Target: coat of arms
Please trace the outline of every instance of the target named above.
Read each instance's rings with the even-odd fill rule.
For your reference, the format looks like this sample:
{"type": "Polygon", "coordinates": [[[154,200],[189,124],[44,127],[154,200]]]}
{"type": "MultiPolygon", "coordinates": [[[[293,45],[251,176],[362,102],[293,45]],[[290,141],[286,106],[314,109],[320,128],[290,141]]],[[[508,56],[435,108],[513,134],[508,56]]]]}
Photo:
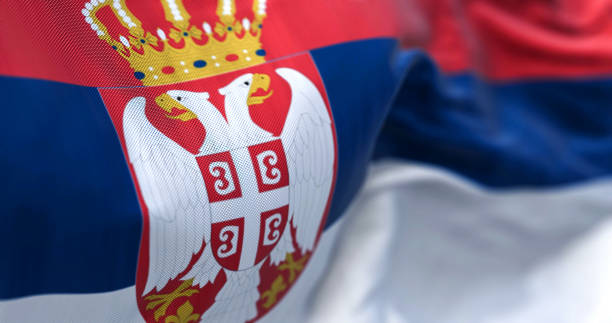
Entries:
{"type": "Polygon", "coordinates": [[[160,8],[173,26],[168,30],[145,31],[124,0],[93,0],[85,4],[83,14],[93,30],[129,63],[135,77],[145,86],[99,89],[122,142],[139,194],[145,218],[137,279],[137,297],[141,313],[148,322],[244,322],[261,317],[286,293],[306,264],[319,236],[327,211],[335,177],[336,147],[333,122],[322,81],[309,53],[265,63],[265,52],[259,41],[266,12],[266,1],[255,0],[252,6],[253,18],[235,19],[236,5],[232,0],[219,0],[216,12],[219,20],[213,27],[207,21],[196,27],[181,0],[162,0],[160,8]],[[103,8],[110,8],[119,22],[127,31],[125,35],[114,35],[96,15],[103,8]]]}

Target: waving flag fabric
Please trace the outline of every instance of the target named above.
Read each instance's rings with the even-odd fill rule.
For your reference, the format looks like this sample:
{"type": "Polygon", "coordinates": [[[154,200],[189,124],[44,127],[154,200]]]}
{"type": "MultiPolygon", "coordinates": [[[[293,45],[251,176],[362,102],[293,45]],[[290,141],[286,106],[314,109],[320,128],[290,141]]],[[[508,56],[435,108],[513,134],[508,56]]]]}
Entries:
{"type": "Polygon", "coordinates": [[[567,1],[519,4],[515,1],[291,1],[93,0],[85,2],[6,2],[0,12],[0,82],[5,110],[2,132],[0,227],[0,322],[550,322],[603,322],[608,312],[600,305],[610,263],[597,261],[608,247],[612,161],[612,116],[606,107],[611,100],[612,24],[607,17],[612,3],[567,1]],[[573,267],[579,261],[593,265],[586,269],[573,267]],[[571,295],[583,295],[575,305],[571,295]],[[548,291],[558,285],[558,295],[548,291]]]}
{"type": "MultiPolygon", "coordinates": [[[[609,304],[611,263],[607,254],[612,245],[611,214],[612,120],[610,110],[611,23],[609,16],[612,5],[609,1],[435,1],[421,4],[431,25],[425,54],[409,70],[377,145],[379,162],[354,210],[353,231],[364,232],[363,226],[374,221],[371,210],[383,209],[394,215],[385,218],[389,225],[381,225],[369,231],[371,243],[379,243],[388,254],[372,259],[372,268],[363,268],[360,274],[367,278],[373,272],[384,272],[379,281],[353,294],[353,300],[322,307],[317,318],[336,315],[357,322],[365,316],[364,322],[377,320],[415,322],[609,322],[612,315],[609,304]],[[355,304],[369,304],[358,314],[333,308],[351,308],[355,304]],[[392,164],[384,158],[396,158],[392,164]]],[[[351,264],[344,263],[333,268],[337,280],[351,264]]],[[[344,242],[345,254],[356,252],[349,242],[344,242]]],[[[340,297],[330,289],[324,293],[332,299],[340,297]]]]}
{"type": "MultiPolygon", "coordinates": [[[[318,240],[342,214],[362,183],[373,146],[400,78],[396,66],[399,37],[406,24],[399,19],[401,5],[390,1],[357,3],[347,7],[341,2],[230,1],[145,1],[93,0],[85,2],[7,3],[0,14],[2,62],[0,66],[4,103],[13,116],[2,126],[3,171],[2,216],[2,276],[0,321],[134,321],[165,322],[180,321],[241,322],[262,319],[284,298],[313,259],[318,240]],[[65,297],[63,306],[50,305],[65,297]]],[[[312,286],[322,271],[310,275],[308,286],[312,286]]]]}
{"type": "Polygon", "coordinates": [[[611,6],[606,0],[598,3],[571,1],[552,2],[538,1],[518,6],[512,1],[474,1],[455,9],[452,0],[423,5],[431,23],[431,38],[425,47],[431,55],[412,68],[399,95],[383,140],[398,142],[379,149],[389,153],[446,166],[490,186],[499,187],[528,185],[547,186],[574,182],[610,174],[611,116],[606,106],[610,100],[610,67],[612,63],[612,50],[609,39],[612,35],[612,26],[605,13],[611,6]]]}

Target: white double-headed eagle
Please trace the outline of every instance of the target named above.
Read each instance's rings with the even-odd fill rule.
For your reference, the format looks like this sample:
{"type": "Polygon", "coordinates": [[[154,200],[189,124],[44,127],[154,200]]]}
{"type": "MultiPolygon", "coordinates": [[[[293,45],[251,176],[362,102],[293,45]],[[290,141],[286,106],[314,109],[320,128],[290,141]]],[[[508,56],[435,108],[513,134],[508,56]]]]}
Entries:
{"type": "Polygon", "coordinates": [[[206,131],[206,136],[198,153],[194,155],[166,136],[150,123],[145,114],[146,99],[141,96],[128,101],[123,118],[123,127],[128,154],[139,184],[140,190],[149,213],[149,259],[147,281],[142,295],[161,290],[187,268],[194,255],[201,253],[195,264],[181,279],[185,281],[193,279],[193,284],[201,287],[212,282],[222,269],[228,279],[215,298],[215,303],[202,316],[202,322],[243,322],[257,316],[256,303],[259,298],[259,271],[263,261],[248,269],[237,271],[228,270],[220,265],[211,252],[211,213],[205,183],[195,157],[207,155],[253,145],[279,138],[285,151],[289,176],[289,218],[280,240],[268,256],[271,264],[276,265],[283,261],[287,253],[295,252],[290,227],[295,226],[295,241],[303,253],[313,249],[332,184],[335,153],[330,115],[319,91],[309,79],[294,69],[279,68],[275,71],[289,84],[291,91],[291,103],[281,134],[278,138],[252,121],[248,106],[260,103],[273,93],[269,91],[270,79],[266,74],[244,74],[217,91],[224,96],[225,118],[209,100],[209,94],[177,90],[171,90],[157,97],[156,103],[168,112],[177,107],[185,112],[175,117],[182,120],[199,119],[206,131]],[[254,96],[258,89],[270,92],[266,96],[254,96]]]}

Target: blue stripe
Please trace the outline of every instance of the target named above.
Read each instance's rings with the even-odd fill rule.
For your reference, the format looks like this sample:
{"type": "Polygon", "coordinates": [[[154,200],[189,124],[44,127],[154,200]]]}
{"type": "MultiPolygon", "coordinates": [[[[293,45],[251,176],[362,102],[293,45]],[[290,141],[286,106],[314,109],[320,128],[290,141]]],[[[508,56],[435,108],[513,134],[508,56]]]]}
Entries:
{"type": "Polygon", "coordinates": [[[486,185],[494,187],[547,186],[570,183],[612,174],[612,78],[586,80],[525,80],[509,82],[488,82],[470,74],[447,76],[442,75],[430,60],[423,56],[410,70],[387,121],[377,146],[376,158],[397,157],[443,166],[486,185]]]}
{"type": "Polygon", "coordinates": [[[142,222],[135,191],[114,129],[96,89],[45,81],[0,77],[3,111],[0,144],[3,156],[0,161],[0,176],[3,184],[0,190],[0,212],[1,216],[0,235],[0,298],[10,298],[34,294],[55,293],[97,292],[119,289],[133,284],[142,222]]]}
{"type": "Polygon", "coordinates": [[[338,169],[336,186],[326,227],[334,223],[342,214],[359,189],[364,179],[378,133],[383,124],[394,94],[400,82],[402,72],[413,59],[413,55],[400,55],[397,41],[390,39],[374,39],[341,44],[312,51],[312,55],[324,81],[334,118],[338,144],[338,169]]]}
{"type": "MultiPolygon", "coordinates": [[[[117,136],[96,89],[47,81],[0,77],[5,112],[1,127],[0,147],[6,156],[0,160],[0,176],[4,184],[0,190],[0,212],[2,223],[0,227],[0,278],[0,299],[47,293],[88,293],[114,290],[134,284],[142,220],[135,190],[117,136]]],[[[361,184],[370,155],[399,77],[391,59],[396,52],[397,42],[390,39],[377,39],[339,45],[313,51],[312,55],[324,81],[336,123],[339,151],[339,167],[336,188],[327,226],[338,219],[361,184]]]]}

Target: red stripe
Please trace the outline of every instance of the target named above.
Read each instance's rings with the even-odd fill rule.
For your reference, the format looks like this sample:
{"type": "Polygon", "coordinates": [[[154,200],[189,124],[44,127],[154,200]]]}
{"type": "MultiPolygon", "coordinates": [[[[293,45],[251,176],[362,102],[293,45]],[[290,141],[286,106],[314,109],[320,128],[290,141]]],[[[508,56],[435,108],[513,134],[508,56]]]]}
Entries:
{"type": "Polygon", "coordinates": [[[565,77],[588,76],[612,73],[612,0],[591,1],[575,0],[552,1],[546,0],[522,1],[514,0],[466,1],[453,8],[448,1],[440,1],[435,9],[441,17],[431,20],[435,34],[427,48],[446,72],[454,72],[467,69],[474,70],[492,79],[507,79],[527,77],[565,77]],[[467,56],[461,51],[467,48],[467,56]]]}
{"type": "Polygon", "coordinates": [[[453,0],[445,0],[433,1],[421,0],[421,9],[429,28],[426,33],[425,48],[432,56],[435,61],[447,72],[458,72],[468,69],[469,65],[469,53],[461,27],[458,9],[453,0]]]}
{"type": "MultiPolygon", "coordinates": [[[[92,86],[116,86],[139,85],[127,63],[104,42],[97,37],[84,20],[81,10],[85,1],[13,1],[5,4],[0,12],[0,29],[2,33],[0,40],[0,74],[47,79],[92,86]]],[[[311,49],[353,40],[378,37],[397,37],[405,24],[399,17],[403,11],[396,9],[402,5],[393,0],[346,1],[342,0],[269,0],[267,6],[267,17],[264,22],[262,43],[267,52],[267,60],[311,49]]],[[[166,26],[159,1],[148,2],[146,6],[135,1],[127,1],[127,5],[142,22],[144,27],[154,34],[157,26],[166,26]],[[153,2],[159,8],[150,8],[153,2]]],[[[198,27],[206,17],[210,22],[216,9],[216,1],[185,2],[192,16],[191,22],[198,27]]],[[[236,18],[241,19],[246,16],[252,21],[251,0],[238,1],[236,18]]]]}

